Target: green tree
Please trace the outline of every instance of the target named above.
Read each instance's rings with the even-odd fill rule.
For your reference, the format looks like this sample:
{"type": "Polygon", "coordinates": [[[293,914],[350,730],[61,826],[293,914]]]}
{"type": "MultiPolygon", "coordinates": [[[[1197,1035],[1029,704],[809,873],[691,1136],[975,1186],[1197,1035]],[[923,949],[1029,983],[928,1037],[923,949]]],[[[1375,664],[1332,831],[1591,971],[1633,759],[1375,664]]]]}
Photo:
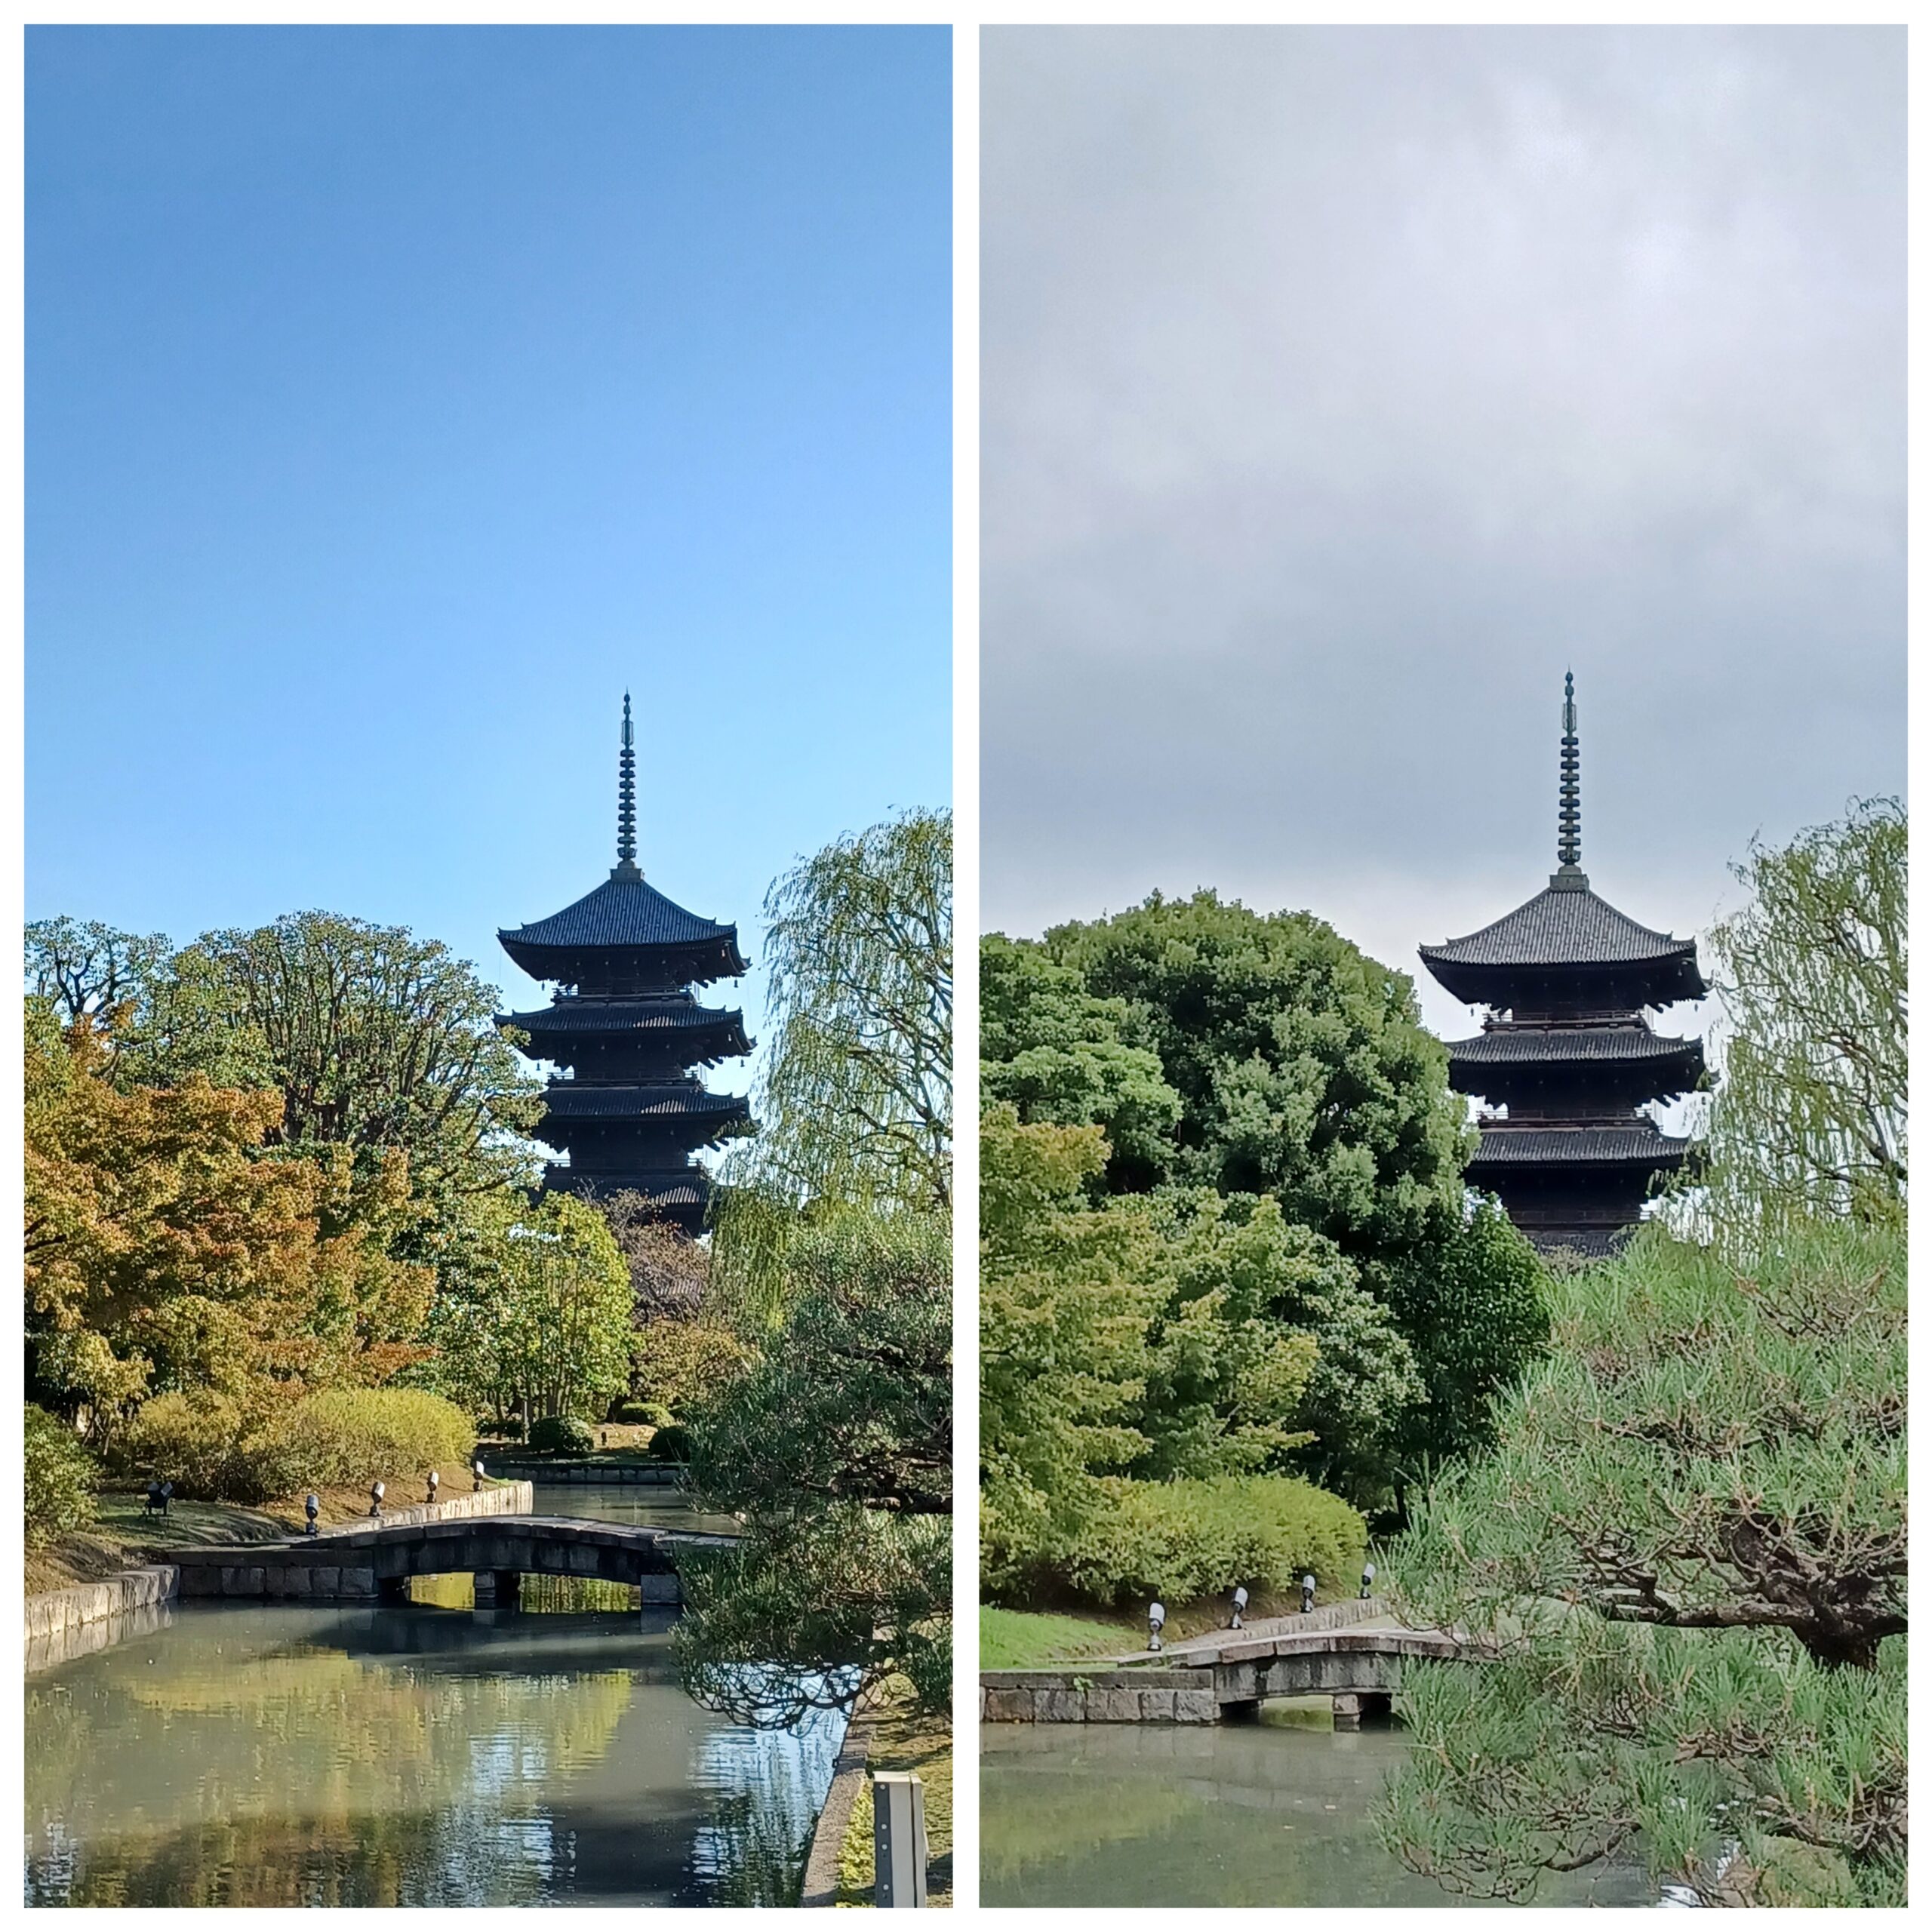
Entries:
{"type": "Polygon", "coordinates": [[[629,1271],[605,1220],[594,1208],[566,1194],[545,1194],[532,1207],[506,1197],[465,1223],[461,1260],[435,1309],[429,1332],[438,1352],[429,1378],[438,1390],[472,1407],[531,1419],[600,1412],[628,1383],[631,1362],[632,1293],[629,1271]]]}
{"type": "Polygon", "coordinates": [[[1493,1198],[1483,1198],[1444,1242],[1391,1270],[1389,1301],[1395,1324],[1411,1343],[1425,1398],[1402,1415],[1392,1457],[1399,1491],[1446,1458],[1466,1455],[1494,1440],[1495,1396],[1512,1387],[1546,1346],[1549,1328],[1545,1269],[1534,1249],[1493,1198]]]}
{"type": "Polygon", "coordinates": [[[1109,920],[1054,928],[1043,943],[1051,959],[1077,968],[1091,994],[1127,1008],[1126,1043],[1153,1051],[1183,1107],[1163,1180],[1223,1193],[1272,1195],[1289,1222],[1325,1235],[1358,1264],[1375,1269],[1445,1235],[1462,1217],[1462,1168],[1469,1146],[1464,1104],[1448,1088],[1447,1049],[1423,1027],[1409,979],[1371,960],[1308,912],[1258,913],[1203,891],[1183,901],[1155,897],[1109,920]]]}
{"type": "Polygon", "coordinates": [[[754,1100],[760,1131],[734,1151],[725,1214],[741,1214],[721,1246],[768,1289],[782,1239],[772,1237],[806,1204],[825,1201],[875,1211],[949,1214],[951,1198],[952,1068],[951,815],[917,811],[838,839],[777,880],[764,900],[768,1014],[774,1036],[754,1100]]]}
{"type": "Polygon", "coordinates": [[[1088,991],[1079,971],[1054,959],[1041,945],[995,934],[980,943],[980,1053],[983,1100],[1011,1103],[1023,1124],[1097,1125],[1111,1150],[1108,1171],[1117,1192],[1140,1192],[1165,1175],[1172,1161],[1172,1136],[1181,1118],[1182,1100],[1164,1077],[1160,1060],[1151,1050],[1125,1043],[1129,1014],[1124,1001],[1100,999],[1088,991]]]}
{"type": "Polygon", "coordinates": [[[533,1162],[523,1135],[542,1112],[541,1088],[494,1024],[494,992],[441,943],[337,914],[305,912],[286,915],[267,927],[208,933],[191,950],[213,970],[226,1022],[263,1041],[270,1081],[282,1095],[283,1111],[273,1141],[295,1148],[337,1144],[353,1149],[360,1163],[395,1151],[406,1155],[417,1194],[430,1200],[481,1193],[532,1178],[533,1162]]]}
{"type": "Polygon", "coordinates": [[[1523,1897],[1542,1872],[1630,1856],[1713,1903],[1903,1903],[1906,1838],[1904,1729],[1906,1259],[1902,1230],[1878,1226],[1786,1223],[1745,1265],[1650,1231],[1614,1263],[1555,1281],[1552,1349],[1503,1406],[1497,1444],[1438,1484],[1391,1561],[1398,1592],[1414,1617],[1467,1632],[1488,1660],[1410,1671],[1403,1690],[1417,1746],[1390,1792],[1383,1827],[1406,1860],[1458,1890],[1523,1897]]]}
{"type": "Polygon", "coordinates": [[[982,1109],[980,1166],[980,1496],[983,1587],[1012,1597],[1051,1584],[1057,1561],[1075,1545],[1106,1502],[1100,1473],[1123,1469],[1147,1453],[1150,1445],[1134,1422],[1146,1392],[1146,1331],[1153,1314],[1154,1290],[1134,1278],[1131,1263],[1138,1231],[1124,1213],[1094,1211],[1083,1189],[1106,1166],[1106,1146],[1099,1128],[1021,1123],[1011,1103],[994,1103],[982,1109]]]}
{"type": "Polygon", "coordinates": [[[1711,1229],[1749,1240],[1787,1218],[1847,1214],[1863,1220],[1902,1220],[1906,1198],[1907,986],[1907,828],[1904,809],[1894,800],[1858,804],[1844,820],[1806,830],[1782,851],[1754,844],[1737,875],[1753,894],[1746,907],[1711,931],[1724,1006],[1721,1079],[1711,1110],[1702,1172],[1690,1179],[1709,1187],[1703,1211],[1711,1229]]]}
{"type": "Polygon", "coordinates": [[[945,1223],[934,1218],[847,1211],[808,1231],[789,1251],[792,1287],[784,1326],[755,1365],[691,1416],[692,1485],[709,1506],[740,1515],[746,1527],[738,1547],[692,1568],[677,1639],[690,1683],[704,1700],[758,1724],[789,1723],[814,1705],[848,1704],[869,1683],[897,1672],[910,1680],[923,1708],[940,1711],[949,1705],[952,1472],[950,1243],[945,1223]]]}

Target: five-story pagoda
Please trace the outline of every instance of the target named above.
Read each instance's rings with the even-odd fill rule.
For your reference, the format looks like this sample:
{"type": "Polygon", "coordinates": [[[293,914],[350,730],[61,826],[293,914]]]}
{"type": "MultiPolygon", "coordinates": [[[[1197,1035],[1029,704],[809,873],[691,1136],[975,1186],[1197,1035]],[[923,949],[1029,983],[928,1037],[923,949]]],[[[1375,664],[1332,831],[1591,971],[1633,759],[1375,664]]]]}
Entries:
{"type": "Polygon", "coordinates": [[[498,934],[501,944],[525,973],[559,987],[548,1008],[500,1016],[497,1023],[528,1035],[527,1054],[568,1070],[550,1081],[537,1136],[570,1158],[546,1170],[545,1187],[606,1198],[629,1189],[645,1196],[660,1215],[694,1234],[703,1226],[712,1185],[694,1153],[753,1128],[744,1098],[709,1092],[690,1069],[749,1053],[741,1012],[700,1005],[691,988],[746,973],[734,925],[713,923],[683,909],[648,884],[636,863],[635,752],[629,695],[625,696],[620,756],[618,860],[605,882],[550,918],[498,934]]]}
{"type": "Polygon", "coordinates": [[[1566,673],[1560,766],[1558,869],[1543,892],[1478,933],[1419,950],[1427,970],[1457,999],[1489,1010],[1478,1036],[1451,1043],[1451,1080],[1456,1088],[1503,1111],[1484,1117],[1466,1178],[1472,1186],[1497,1194],[1512,1222],[1540,1248],[1600,1254],[1638,1219],[1655,1176],[1682,1164],[1689,1143],[1663,1133],[1642,1107],[1695,1088],[1705,1069],[1701,1042],[1655,1034],[1646,1011],[1702,997],[1708,989],[1697,965],[1695,943],[1646,928],[1595,895],[1581,866],[1579,750],[1573,679],[1566,673]]]}

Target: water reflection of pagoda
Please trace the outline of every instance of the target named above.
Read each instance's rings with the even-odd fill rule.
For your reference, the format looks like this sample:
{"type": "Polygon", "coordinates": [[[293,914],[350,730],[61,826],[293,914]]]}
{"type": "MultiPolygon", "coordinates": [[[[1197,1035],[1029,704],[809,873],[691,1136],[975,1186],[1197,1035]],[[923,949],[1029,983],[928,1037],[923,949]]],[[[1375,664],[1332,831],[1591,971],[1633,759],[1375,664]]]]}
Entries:
{"type": "Polygon", "coordinates": [[[1451,1044],[1451,1084],[1503,1111],[1480,1121],[1478,1146],[1466,1172],[1471,1186],[1497,1195],[1512,1220],[1540,1247],[1601,1254],[1636,1221],[1654,1176],[1681,1165],[1689,1143],[1663,1134],[1641,1107],[1695,1088],[1705,1066],[1700,1041],[1657,1035],[1644,1011],[1705,995],[1694,943],[1644,928],[1594,894],[1581,867],[1578,741],[1573,681],[1566,674],[1560,769],[1558,868],[1543,892],[1478,933],[1419,950],[1427,970],[1457,999],[1489,1010],[1478,1036],[1451,1044]]]}
{"type": "Polygon", "coordinates": [[[606,1198],[629,1189],[645,1196],[663,1217],[694,1233],[703,1226],[712,1184],[694,1153],[752,1128],[746,1100],[708,1091],[690,1070],[750,1051],[740,1011],[700,1006],[691,988],[746,973],[734,925],[712,923],[678,906],[647,882],[636,863],[635,756],[629,694],[626,694],[620,756],[618,862],[604,884],[552,917],[498,934],[506,952],[527,974],[559,986],[548,1008],[498,1018],[528,1034],[528,1055],[570,1070],[550,1082],[537,1136],[570,1158],[547,1168],[545,1187],[606,1198]]]}

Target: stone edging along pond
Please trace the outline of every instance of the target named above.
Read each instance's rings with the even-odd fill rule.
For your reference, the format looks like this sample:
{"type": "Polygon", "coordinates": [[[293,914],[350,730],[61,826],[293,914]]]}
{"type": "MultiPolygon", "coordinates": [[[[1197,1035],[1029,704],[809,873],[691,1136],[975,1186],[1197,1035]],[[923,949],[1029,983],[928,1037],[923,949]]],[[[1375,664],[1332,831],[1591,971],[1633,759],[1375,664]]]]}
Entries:
{"type": "Polygon", "coordinates": [[[688,1474],[686,1465],[670,1463],[604,1464],[580,1460],[549,1462],[533,1460],[490,1457],[487,1464],[493,1475],[552,1484],[682,1486],[688,1474]]]}
{"type": "MultiPolygon", "coordinates": [[[[174,1563],[158,1563],[132,1568],[107,1578],[29,1595],[25,1599],[25,1641],[30,1657],[38,1647],[51,1661],[95,1645],[75,1643],[75,1634],[86,1626],[161,1608],[177,1601],[180,1595],[180,1567],[174,1563]]],[[[531,1484],[520,1481],[504,1483],[439,1502],[384,1512],[383,1523],[402,1525],[492,1515],[531,1514],[534,1506],[531,1484]]],[[[365,1518],[321,1532],[321,1537],[343,1534],[367,1527],[365,1518]]]]}

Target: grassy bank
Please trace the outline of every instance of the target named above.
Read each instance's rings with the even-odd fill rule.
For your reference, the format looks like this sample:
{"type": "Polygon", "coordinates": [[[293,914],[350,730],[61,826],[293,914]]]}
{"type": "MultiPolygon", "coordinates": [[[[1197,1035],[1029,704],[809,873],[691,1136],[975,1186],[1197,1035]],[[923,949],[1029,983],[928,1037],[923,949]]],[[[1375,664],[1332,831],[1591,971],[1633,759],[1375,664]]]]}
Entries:
{"type": "MultiPolygon", "coordinates": [[[[950,1724],[946,1717],[917,1717],[903,1698],[890,1703],[875,1726],[867,1759],[868,1771],[903,1770],[918,1773],[924,1786],[928,1844],[928,1903],[934,1906],[950,1906],[952,1894],[953,1756],[950,1724]]],[[[869,1777],[858,1794],[841,1851],[837,1906],[869,1907],[874,1901],[874,1816],[869,1777]]]]}
{"type": "MultiPolygon", "coordinates": [[[[980,1667],[983,1669],[1037,1669],[1143,1650],[1148,1638],[1145,1606],[1131,1611],[1034,1611],[983,1607],[980,1612],[980,1667]]],[[[1231,1599],[1219,1596],[1168,1606],[1163,1638],[1168,1643],[1228,1627],[1231,1599]]],[[[1248,1623],[1300,1612],[1300,1595],[1262,1592],[1254,1594],[1244,1614],[1248,1623]]],[[[1353,1597],[1353,1589],[1317,1590],[1318,1605],[1353,1597]]]]}

